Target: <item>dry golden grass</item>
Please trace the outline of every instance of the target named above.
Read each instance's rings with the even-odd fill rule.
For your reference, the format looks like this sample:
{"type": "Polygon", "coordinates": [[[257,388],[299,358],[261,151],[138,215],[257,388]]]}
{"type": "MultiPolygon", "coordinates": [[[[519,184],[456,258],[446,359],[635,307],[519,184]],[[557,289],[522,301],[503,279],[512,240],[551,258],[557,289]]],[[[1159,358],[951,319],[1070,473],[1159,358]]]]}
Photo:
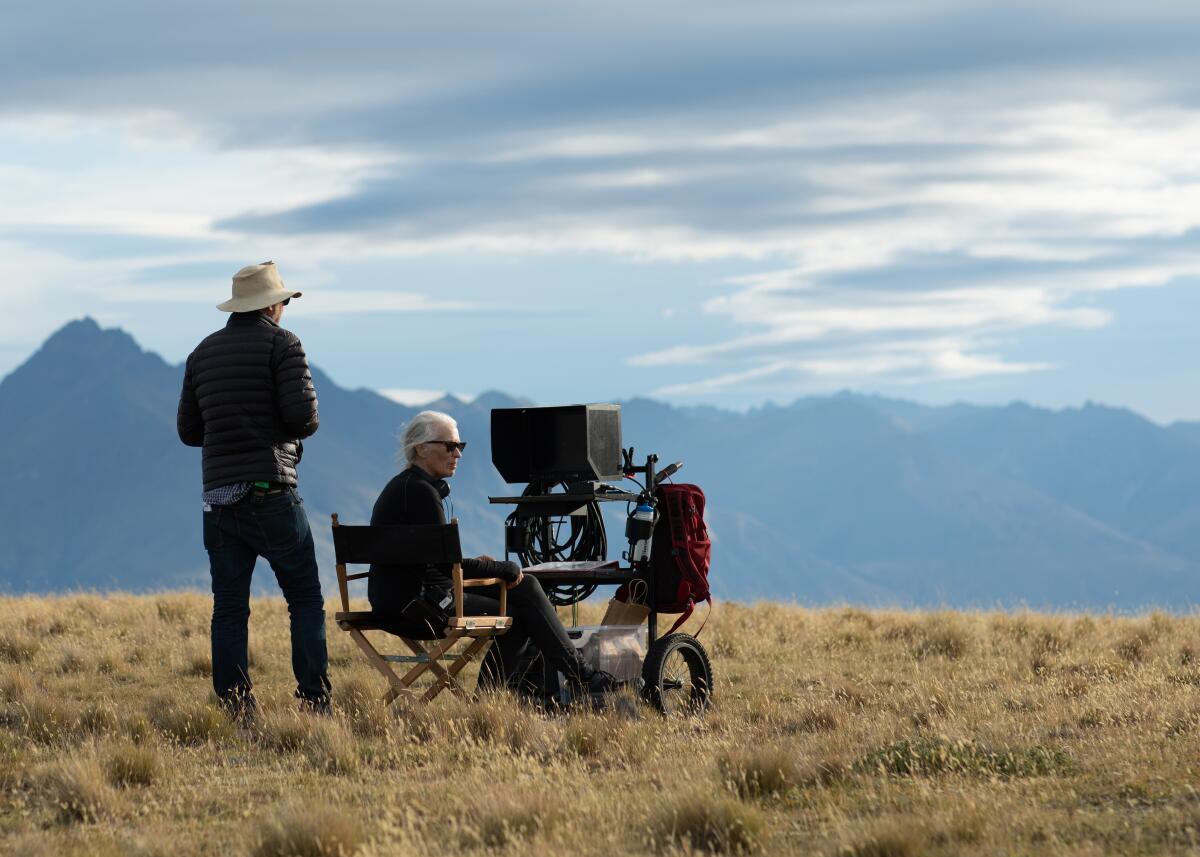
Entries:
{"type": "MultiPolygon", "coordinates": [[[[202,594],[0,599],[0,853],[321,855],[462,854],[682,855],[691,853],[860,855],[991,854],[1195,854],[1200,847],[1200,617],[872,611],[722,604],[703,633],[716,670],[716,706],[702,718],[668,721],[635,704],[600,713],[541,714],[500,693],[460,702],[445,694],[431,708],[376,705],[384,685],[341,631],[329,626],[336,713],[326,720],[295,711],[286,608],[281,600],[255,600],[251,622],[253,668],[262,715],[252,728],[234,727],[212,704],[207,643],[210,603],[202,594]]],[[[595,621],[599,609],[585,605],[580,621],[595,621]]]]}

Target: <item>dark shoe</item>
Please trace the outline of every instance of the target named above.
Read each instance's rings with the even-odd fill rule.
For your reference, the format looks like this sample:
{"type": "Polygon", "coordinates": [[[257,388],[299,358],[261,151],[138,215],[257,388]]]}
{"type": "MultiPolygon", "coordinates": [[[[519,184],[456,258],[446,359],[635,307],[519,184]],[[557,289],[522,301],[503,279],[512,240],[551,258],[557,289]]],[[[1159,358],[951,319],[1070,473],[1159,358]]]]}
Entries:
{"type": "Polygon", "coordinates": [[[590,674],[585,677],[586,688],[589,693],[594,695],[614,692],[624,687],[626,683],[619,680],[609,673],[601,670],[589,670],[590,674]]]}

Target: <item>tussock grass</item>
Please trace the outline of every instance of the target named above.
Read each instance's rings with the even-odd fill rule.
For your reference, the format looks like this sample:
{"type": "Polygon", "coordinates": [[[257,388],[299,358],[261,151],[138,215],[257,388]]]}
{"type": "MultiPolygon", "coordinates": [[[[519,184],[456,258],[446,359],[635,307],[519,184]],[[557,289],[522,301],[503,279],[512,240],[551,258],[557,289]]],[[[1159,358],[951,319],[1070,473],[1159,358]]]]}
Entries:
{"type": "Polygon", "coordinates": [[[752,807],[730,798],[712,796],[701,792],[674,796],[660,809],[651,827],[654,843],[662,850],[680,846],[703,852],[717,854],[749,854],[762,852],[766,835],[766,824],[760,812],[752,807]]]}
{"type": "Polygon", "coordinates": [[[261,717],[257,733],[263,746],[278,753],[299,753],[311,739],[315,719],[304,715],[297,711],[284,710],[266,714],[261,717]]]}
{"type": "Polygon", "coordinates": [[[12,663],[29,663],[39,651],[40,646],[37,640],[27,634],[15,632],[0,633],[0,661],[6,661],[12,663]]]}
{"type": "Polygon", "coordinates": [[[212,662],[211,655],[208,651],[202,652],[198,651],[192,653],[188,658],[182,670],[185,675],[204,678],[208,678],[212,676],[212,662]]]}
{"type": "Polygon", "coordinates": [[[163,701],[149,712],[149,720],[165,737],[180,744],[189,745],[202,744],[213,740],[229,738],[234,730],[229,720],[215,706],[202,701],[163,701]]]}
{"type": "Polygon", "coordinates": [[[26,698],[21,707],[24,733],[27,738],[39,744],[49,745],[67,741],[73,738],[79,726],[79,713],[71,703],[44,695],[33,695],[26,698]]]}
{"type": "MultiPolygon", "coordinates": [[[[873,611],[850,608],[811,610],[777,604],[721,605],[703,631],[716,671],[716,707],[703,717],[667,720],[628,699],[601,712],[539,712],[502,693],[461,700],[445,693],[431,706],[377,704],[386,687],[344,633],[329,625],[335,711],[330,719],[299,713],[293,695],[287,609],[281,599],[255,599],[251,624],[252,669],[261,715],[252,726],[234,726],[213,702],[207,644],[210,598],[183,594],[0,598],[0,852],[65,855],[334,854],[565,854],[588,857],[706,854],[1194,854],[1200,835],[1195,788],[1196,742],[1200,737],[1200,617],[873,611]]],[[[595,622],[603,606],[582,605],[580,622],[595,622]]]]}
{"type": "Polygon", "coordinates": [[[360,767],[359,749],[350,730],[342,723],[324,718],[313,718],[314,722],[304,748],[304,755],[314,769],[331,776],[343,776],[354,774],[360,767]]]}
{"type": "Polygon", "coordinates": [[[9,667],[4,672],[0,672],[0,702],[7,703],[19,703],[25,700],[33,691],[33,682],[27,673],[14,667],[9,667]]]}
{"type": "Polygon", "coordinates": [[[486,795],[467,804],[460,812],[459,838],[463,846],[482,846],[489,849],[500,849],[510,846],[520,847],[553,828],[562,818],[567,808],[558,800],[542,791],[519,794],[486,795]]]}
{"type": "Polygon", "coordinates": [[[291,754],[304,758],[317,770],[333,775],[344,775],[354,773],[360,765],[359,749],[350,726],[344,721],[304,713],[294,709],[282,709],[262,715],[255,730],[260,746],[276,754],[291,754]]]}
{"type": "Polygon", "coordinates": [[[272,815],[259,821],[260,829],[254,839],[251,852],[254,857],[352,857],[360,848],[360,833],[358,825],[349,814],[327,806],[295,804],[277,809],[272,815]]]}
{"type": "Polygon", "coordinates": [[[63,759],[52,763],[40,773],[40,786],[54,810],[57,820],[62,823],[95,822],[112,813],[116,803],[115,797],[95,759],[89,756],[63,759]]]}
{"type": "Polygon", "coordinates": [[[927,776],[950,773],[1021,777],[1045,775],[1067,767],[1070,759],[1064,751],[1041,746],[993,749],[968,739],[951,740],[947,738],[922,736],[914,739],[904,739],[866,753],[857,766],[862,771],[876,770],[898,776],[927,776]]]}
{"type": "Polygon", "coordinates": [[[120,744],[110,749],[105,762],[105,772],[108,782],[115,787],[150,786],[162,777],[162,764],[159,753],[155,748],[130,744],[120,744]]]}
{"type": "Polygon", "coordinates": [[[121,725],[119,716],[114,705],[106,700],[98,700],[87,703],[80,712],[77,719],[78,727],[82,733],[94,736],[102,736],[115,734],[120,731],[121,725]]]}
{"type": "Polygon", "coordinates": [[[790,734],[801,733],[814,733],[835,731],[839,728],[840,720],[836,712],[826,707],[808,707],[793,717],[787,718],[784,724],[784,731],[790,734]]]}
{"type": "Polygon", "coordinates": [[[82,672],[88,668],[87,660],[83,654],[73,649],[71,649],[62,653],[56,665],[56,671],[61,674],[66,675],[82,672]]]}
{"type": "Polygon", "coordinates": [[[855,841],[845,845],[836,852],[841,857],[918,857],[926,852],[926,840],[912,825],[898,825],[887,829],[879,829],[862,835],[855,841]]]}
{"type": "Polygon", "coordinates": [[[776,746],[744,749],[726,752],[718,761],[718,768],[722,779],[742,798],[757,798],[776,794],[795,787],[800,783],[801,777],[795,757],[790,749],[776,746]]]}

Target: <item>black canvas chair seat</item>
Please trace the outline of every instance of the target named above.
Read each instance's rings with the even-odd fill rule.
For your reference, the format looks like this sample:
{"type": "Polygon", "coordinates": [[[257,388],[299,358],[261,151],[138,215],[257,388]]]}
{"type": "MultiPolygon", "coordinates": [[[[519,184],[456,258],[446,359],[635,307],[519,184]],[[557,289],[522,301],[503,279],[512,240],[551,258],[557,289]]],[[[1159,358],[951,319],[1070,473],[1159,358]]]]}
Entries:
{"type": "Polygon", "coordinates": [[[345,625],[363,631],[372,630],[382,631],[393,635],[426,641],[445,638],[445,628],[432,630],[427,626],[416,623],[408,622],[396,617],[384,615],[371,611],[353,611],[335,613],[335,622],[341,627],[345,625]]]}
{"type": "Polygon", "coordinates": [[[508,632],[513,620],[506,615],[506,587],[498,577],[464,581],[457,520],[445,525],[342,526],[336,513],[331,517],[341,609],[333,618],[340,629],[348,632],[370,662],[388,681],[389,689],[382,699],[386,705],[403,696],[428,701],[447,688],[459,696],[466,693],[455,678],[468,663],[482,657],[496,636],[508,632]],[[348,582],[367,577],[367,572],[347,574],[347,564],[373,564],[399,565],[450,564],[455,613],[441,629],[370,611],[350,611],[348,582]],[[463,616],[463,592],[466,587],[499,585],[499,616],[463,616]],[[367,638],[364,632],[384,632],[395,636],[412,652],[411,656],[383,655],[367,638]],[[413,685],[428,671],[435,681],[420,695],[413,685]],[[398,675],[392,667],[393,663],[416,663],[403,675],[398,675]],[[451,651],[460,640],[468,641],[466,647],[453,655],[451,651]]]}

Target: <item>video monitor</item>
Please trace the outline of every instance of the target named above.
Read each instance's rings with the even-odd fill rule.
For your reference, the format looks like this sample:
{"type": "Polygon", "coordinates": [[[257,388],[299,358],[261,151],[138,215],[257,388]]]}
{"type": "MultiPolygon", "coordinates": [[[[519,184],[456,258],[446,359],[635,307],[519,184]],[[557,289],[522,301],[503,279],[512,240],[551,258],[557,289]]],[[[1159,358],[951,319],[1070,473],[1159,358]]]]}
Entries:
{"type": "Polygon", "coordinates": [[[620,406],[613,404],[585,404],[581,405],[493,409],[491,413],[492,461],[507,483],[526,483],[536,481],[556,481],[573,482],[617,479],[621,477],[621,447],[620,406]]]}

